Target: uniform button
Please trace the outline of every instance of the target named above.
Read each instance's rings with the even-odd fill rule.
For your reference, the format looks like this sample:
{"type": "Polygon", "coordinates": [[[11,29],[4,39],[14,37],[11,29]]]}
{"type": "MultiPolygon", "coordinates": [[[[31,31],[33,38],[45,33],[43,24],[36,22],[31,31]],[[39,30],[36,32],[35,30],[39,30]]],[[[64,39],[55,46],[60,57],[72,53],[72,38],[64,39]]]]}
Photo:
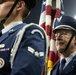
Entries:
{"type": "Polygon", "coordinates": [[[0,58],[0,68],[2,68],[4,66],[5,62],[3,58],[0,58]]]}

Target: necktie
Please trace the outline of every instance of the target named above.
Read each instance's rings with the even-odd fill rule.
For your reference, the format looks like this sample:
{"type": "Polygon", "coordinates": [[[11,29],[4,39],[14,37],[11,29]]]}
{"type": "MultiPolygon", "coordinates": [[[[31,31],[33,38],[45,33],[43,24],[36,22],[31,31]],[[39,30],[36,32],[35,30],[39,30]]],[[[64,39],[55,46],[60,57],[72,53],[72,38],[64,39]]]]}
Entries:
{"type": "Polygon", "coordinates": [[[61,75],[61,74],[63,70],[64,64],[65,66],[66,60],[64,59],[62,59],[60,65],[59,75],[61,75]]]}

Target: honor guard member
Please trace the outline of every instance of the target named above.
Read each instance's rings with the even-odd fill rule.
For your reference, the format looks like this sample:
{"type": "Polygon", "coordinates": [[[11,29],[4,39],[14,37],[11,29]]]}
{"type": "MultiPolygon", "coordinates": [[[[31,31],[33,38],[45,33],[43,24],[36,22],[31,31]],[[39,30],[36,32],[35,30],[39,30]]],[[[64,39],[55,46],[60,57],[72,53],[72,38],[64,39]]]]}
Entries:
{"type": "Polygon", "coordinates": [[[59,23],[57,24],[59,25],[56,25],[53,31],[55,35],[55,41],[56,47],[59,53],[60,58],[54,66],[52,70],[50,75],[76,75],[76,20],[73,18],[69,16],[65,15],[63,15],[59,23]]]}
{"type": "Polygon", "coordinates": [[[46,38],[44,30],[37,25],[33,23],[29,24],[23,23],[23,19],[27,16],[30,14],[29,13],[31,10],[36,4],[36,0],[0,0],[0,20],[4,27],[1,31],[0,36],[0,75],[41,75],[43,66],[45,61],[46,49],[46,38]]]}

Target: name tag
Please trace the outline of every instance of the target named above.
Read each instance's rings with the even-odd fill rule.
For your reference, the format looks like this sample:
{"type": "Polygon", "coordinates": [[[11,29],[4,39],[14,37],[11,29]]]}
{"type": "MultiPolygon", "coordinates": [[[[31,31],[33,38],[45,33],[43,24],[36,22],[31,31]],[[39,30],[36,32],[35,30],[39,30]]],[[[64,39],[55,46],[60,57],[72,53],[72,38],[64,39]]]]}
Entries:
{"type": "Polygon", "coordinates": [[[4,49],[0,49],[0,51],[8,51],[10,49],[8,48],[2,48],[4,49]]]}

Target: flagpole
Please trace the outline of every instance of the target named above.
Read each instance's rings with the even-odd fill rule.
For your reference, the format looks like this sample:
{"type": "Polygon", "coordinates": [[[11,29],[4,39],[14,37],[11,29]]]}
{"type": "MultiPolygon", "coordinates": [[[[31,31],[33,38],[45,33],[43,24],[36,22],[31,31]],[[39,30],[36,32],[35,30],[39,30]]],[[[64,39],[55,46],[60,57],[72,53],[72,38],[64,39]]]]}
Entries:
{"type": "Polygon", "coordinates": [[[42,8],[40,9],[42,9],[39,22],[39,25],[44,28],[45,31],[47,35],[47,42],[48,48],[46,52],[46,57],[44,66],[42,75],[50,75],[52,69],[54,65],[58,59],[59,57],[57,49],[56,51],[54,36],[52,32],[52,31],[54,27],[58,22],[60,16],[64,13],[63,4],[63,0],[43,0],[42,4],[42,8]]]}

